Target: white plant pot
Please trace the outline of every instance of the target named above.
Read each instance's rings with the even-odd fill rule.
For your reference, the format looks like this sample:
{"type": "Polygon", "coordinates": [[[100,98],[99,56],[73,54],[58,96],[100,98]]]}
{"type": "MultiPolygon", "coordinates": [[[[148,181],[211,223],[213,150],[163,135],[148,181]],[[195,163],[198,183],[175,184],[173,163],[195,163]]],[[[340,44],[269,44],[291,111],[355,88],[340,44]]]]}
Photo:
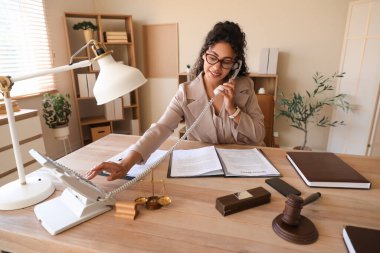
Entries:
{"type": "Polygon", "coordinates": [[[54,128],[53,131],[54,137],[59,140],[63,140],[67,138],[68,138],[70,132],[69,131],[69,127],[67,126],[62,126],[64,127],[54,128]]]}

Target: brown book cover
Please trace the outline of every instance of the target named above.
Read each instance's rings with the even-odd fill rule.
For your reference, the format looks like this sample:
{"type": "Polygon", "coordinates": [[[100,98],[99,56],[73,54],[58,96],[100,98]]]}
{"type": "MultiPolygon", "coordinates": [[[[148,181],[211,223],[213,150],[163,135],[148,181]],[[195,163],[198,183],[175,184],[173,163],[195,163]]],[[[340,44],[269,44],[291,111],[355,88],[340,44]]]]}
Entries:
{"type": "Polygon", "coordinates": [[[351,226],[346,226],[343,230],[343,238],[349,252],[351,253],[355,252],[360,253],[360,252],[371,253],[376,253],[380,252],[380,230],[361,227],[351,226]]]}
{"type": "Polygon", "coordinates": [[[354,188],[368,189],[371,187],[371,183],[364,177],[334,154],[327,152],[287,152],[287,158],[307,185],[313,187],[321,187],[354,188]]]}

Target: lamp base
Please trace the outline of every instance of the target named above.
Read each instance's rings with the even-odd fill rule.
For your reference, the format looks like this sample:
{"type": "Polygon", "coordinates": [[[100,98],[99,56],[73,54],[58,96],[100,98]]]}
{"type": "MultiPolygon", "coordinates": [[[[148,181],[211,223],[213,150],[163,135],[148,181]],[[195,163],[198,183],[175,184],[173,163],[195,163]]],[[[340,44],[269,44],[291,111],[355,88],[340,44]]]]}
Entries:
{"type": "Polygon", "coordinates": [[[55,190],[53,183],[49,179],[37,177],[31,177],[26,179],[26,184],[24,185],[20,184],[19,180],[16,180],[5,185],[0,188],[0,210],[14,210],[24,208],[38,203],[49,197],[55,190]]]}

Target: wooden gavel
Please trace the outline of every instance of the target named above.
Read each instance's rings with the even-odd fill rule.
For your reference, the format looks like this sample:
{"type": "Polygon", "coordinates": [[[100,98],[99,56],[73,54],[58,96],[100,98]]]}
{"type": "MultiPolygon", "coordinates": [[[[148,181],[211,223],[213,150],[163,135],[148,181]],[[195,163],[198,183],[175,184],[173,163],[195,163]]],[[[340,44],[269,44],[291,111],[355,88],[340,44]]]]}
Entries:
{"type": "Polygon", "coordinates": [[[301,211],[304,206],[317,200],[321,195],[319,192],[317,192],[304,199],[294,194],[288,195],[285,204],[285,208],[282,214],[278,215],[272,222],[272,226],[277,235],[286,240],[294,243],[301,244],[310,244],[314,242],[318,239],[318,232],[316,228],[312,222],[307,218],[301,215],[301,211]]]}

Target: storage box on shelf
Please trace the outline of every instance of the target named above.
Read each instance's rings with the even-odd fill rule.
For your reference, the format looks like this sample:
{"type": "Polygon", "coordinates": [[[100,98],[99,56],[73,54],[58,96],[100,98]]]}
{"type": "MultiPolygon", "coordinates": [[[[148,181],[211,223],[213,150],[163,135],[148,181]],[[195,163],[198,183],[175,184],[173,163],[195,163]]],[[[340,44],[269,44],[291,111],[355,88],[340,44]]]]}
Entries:
{"type": "MultiPolygon", "coordinates": [[[[277,97],[277,82],[278,76],[275,74],[267,74],[249,73],[249,77],[253,80],[254,84],[254,88],[257,96],[259,105],[264,115],[264,122],[265,126],[266,134],[264,141],[267,146],[274,146],[273,135],[274,115],[275,105],[277,97]],[[264,88],[266,94],[259,94],[259,89],[264,88]]],[[[179,84],[187,81],[188,77],[188,73],[184,72],[178,74],[178,82],[179,84]]],[[[184,124],[180,124],[179,128],[175,132],[180,136],[186,131],[184,124]]]]}
{"type": "MultiPolygon", "coordinates": [[[[32,172],[40,167],[30,155],[29,156],[28,150],[33,148],[44,155],[46,152],[42,134],[42,130],[39,116],[37,110],[23,109],[15,113],[16,127],[20,143],[21,154],[25,169],[25,174],[32,172]]],[[[0,159],[1,163],[0,170],[0,186],[17,179],[18,177],[15,158],[14,157],[13,150],[7,117],[6,114],[0,114],[0,159]]]]}
{"type": "Polygon", "coordinates": [[[106,125],[104,126],[92,127],[91,130],[91,137],[92,141],[98,140],[99,139],[111,133],[111,129],[110,126],[106,125]]]}
{"type": "MultiPolygon", "coordinates": [[[[91,129],[98,126],[108,125],[111,131],[117,133],[140,135],[140,119],[138,89],[124,96],[129,98],[114,102],[113,109],[116,113],[110,116],[110,106],[102,105],[98,106],[92,92],[92,89],[99,71],[99,68],[96,63],[87,69],[78,69],[72,71],[73,90],[75,94],[74,98],[81,130],[80,131],[82,146],[92,141],[91,129]],[[121,114],[118,110],[121,102],[121,114]]],[[[65,25],[68,49],[70,56],[86,43],[82,30],[73,30],[73,25],[82,21],[90,21],[99,28],[94,33],[94,39],[105,44],[108,50],[113,50],[112,56],[115,60],[124,64],[136,67],[136,62],[132,19],[132,15],[117,15],[95,14],[73,13],[65,13],[65,25]]],[[[89,49],[87,49],[74,58],[75,62],[87,59],[93,58],[95,54],[89,49]]]]}

